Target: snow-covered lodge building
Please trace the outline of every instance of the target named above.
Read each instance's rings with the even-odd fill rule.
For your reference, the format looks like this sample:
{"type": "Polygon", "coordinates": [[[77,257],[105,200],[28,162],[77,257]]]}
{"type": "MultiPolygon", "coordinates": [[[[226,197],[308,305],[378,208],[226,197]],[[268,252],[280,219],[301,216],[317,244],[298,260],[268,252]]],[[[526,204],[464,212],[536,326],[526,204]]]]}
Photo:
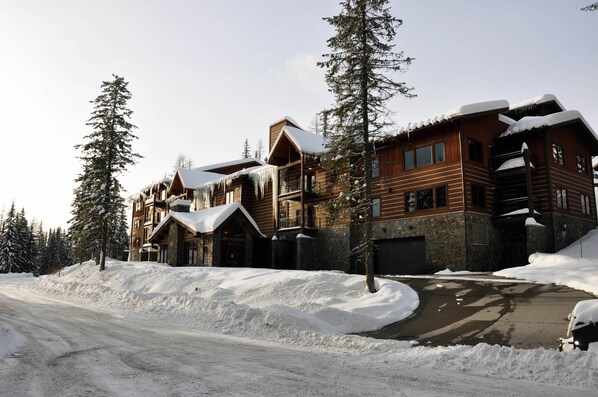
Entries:
{"type": "MultiPolygon", "coordinates": [[[[427,120],[401,128],[396,134],[376,142],[376,157],[373,164],[374,238],[376,244],[375,271],[379,274],[418,273],[447,268],[455,270],[489,270],[526,263],[528,255],[537,251],[554,253],[597,226],[592,157],[598,155],[598,137],[579,112],[566,110],[554,95],[545,95],[513,105],[503,100],[466,105],[427,120]]],[[[326,148],[322,136],[302,130],[296,122],[287,117],[270,125],[268,162],[246,159],[188,170],[180,169],[171,181],[162,181],[147,188],[134,200],[131,244],[133,260],[151,259],[175,265],[226,266],[246,266],[307,269],[336,269],[352,272],[361,272],[360,259],[350,254],[355,239],[362,231],[342,220],[328,225],[321,203],[331,197],[330,177],[319,165],[326,148]]]]}

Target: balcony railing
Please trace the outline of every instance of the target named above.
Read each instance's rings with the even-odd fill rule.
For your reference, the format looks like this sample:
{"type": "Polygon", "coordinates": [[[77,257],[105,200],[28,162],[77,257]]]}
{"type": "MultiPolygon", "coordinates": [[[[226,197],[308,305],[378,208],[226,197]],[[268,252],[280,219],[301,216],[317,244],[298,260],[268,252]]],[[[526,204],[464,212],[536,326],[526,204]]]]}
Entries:
{"type": "MultiPolygon", "coordinates": [[[[279,224],[278,229],[292,228],[297,228],[301,226],[301,220],[296,218],[288,218],[281,217],[279,220],[279,224]]],[[[305,227],[310,228],[314,228],[319,227],[317,218],[313,215],[314,216],[308,216],[305,221],[305,227]]]]}
{"type": "MultiPolygon", "coordinates": [[[[279,183],[279,195],[283,195],[297,193],[301,192],[301,187],[300,180],[294,179],[296,180],[286,180],[279,183]]],[[[325,184],[318,182],[316,183],[306,184],[304,188],[304,192],[309,193],[317,194],[321,192],[326,186],[325,184]]]]}

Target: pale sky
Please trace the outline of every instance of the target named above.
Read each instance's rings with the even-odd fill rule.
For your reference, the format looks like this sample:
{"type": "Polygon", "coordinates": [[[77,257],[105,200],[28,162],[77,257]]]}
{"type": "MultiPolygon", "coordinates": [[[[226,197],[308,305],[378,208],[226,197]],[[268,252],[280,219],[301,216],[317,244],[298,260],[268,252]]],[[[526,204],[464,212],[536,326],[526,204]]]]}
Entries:
{"type": "MultiPolygon", "coordinates": [[[[259,137],[266,143],[269,123],[289,115],[307,129],[316,113],[332,103],[320,69],[314,64],[327,50],[326,41],[334,32],[321,18],[339,13],[338,0],[219,0],[207,1],[113,0],[91,1],[67,0],[0,0],[0,167],[1,171],[0,210],[8,209],[13,199],[18,209],[24,207],[28,219],[43,220],[45,227],[67,227],[75,178],[81,168],[74,145],[84,142],[83,136],[91,132],[85,124],[92,110],[90,101],[100,94],[101,81],[111,80],[113,73],[124,77],[134,98],[129,103],[138,137],[133,149],[145,157],[120,178],[129,194],[169,173],[178,154],[190,156],[195,166],[240,159],[245,138],[254,150],[259,137]]],[[[566,108],[579,110],[594,129],[598,131],[598,12],[579,11],[592,0],[391,0],[392,12],[405,23],[397,32],[396,48],[416,59],[407,72],[396,77],[414,88],[418,97],[410,100],[399,98],[392,102],[397,127],[423,120],[465,104],[502,99],[514,103],[543,94],[555,94],[566,108]]]]}

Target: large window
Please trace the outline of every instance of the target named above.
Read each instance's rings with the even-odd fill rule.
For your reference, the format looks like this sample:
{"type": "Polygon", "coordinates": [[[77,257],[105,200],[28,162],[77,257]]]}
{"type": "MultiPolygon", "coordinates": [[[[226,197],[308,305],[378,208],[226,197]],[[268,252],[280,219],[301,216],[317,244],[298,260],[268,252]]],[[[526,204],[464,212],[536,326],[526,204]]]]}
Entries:
{"type": "Polygon", "coordinates": [[[436,208],[446,207],[447,203],[446,186],[439,186],[441,187],[421,189],[417,191],[405,192],[405,213],[436,208]]]}
{"type": "Polygon", "coordinates": [[[590,197],[582,194],[581,197],[581,205],[582,213],[584,214],[591,215],[590,197]]]}
{"type": "Polygon", "coordinates": [[[485,189],[483,186],[475,185],[472,184],[471,187],[472,205],[478,207],[485,207],[485,189]]]}
{"type": "Polygon", "coordinates": [[[473,161],[482,162],[483,162],[483,148],[482,143],[472,139],[468,139],[468,145],[469,159],[473,161]]]}
{"type": "Polygon", "coordinates": [[[563,188],[557,188],[556,191],[557,204],[557,208],[566,209],[568,209],[567,192],[567,190],[563,188]]]}
{"type": "Polygon", "coordinates": [[[579,155],[577,155],[577,169],[580,174],[586,174],[587,172],[587,162],[586,157],[579,155]]]}
{"type": "Polygon", "coordinates": [[[417,167],[421,167],[445,161],[445,155],[444,142],[438,142],[434,144],[420,147],[414,149],[404,151],[404,166],[405,170],[410,170],[417,167]]]}
{"type": "Polygon", "coordinates": [[[564,153],[563,148],[560,144],[553,143],[552,145],[552,149],[553,159],[554,163],[558,165],[564,165],[564,153]]]}

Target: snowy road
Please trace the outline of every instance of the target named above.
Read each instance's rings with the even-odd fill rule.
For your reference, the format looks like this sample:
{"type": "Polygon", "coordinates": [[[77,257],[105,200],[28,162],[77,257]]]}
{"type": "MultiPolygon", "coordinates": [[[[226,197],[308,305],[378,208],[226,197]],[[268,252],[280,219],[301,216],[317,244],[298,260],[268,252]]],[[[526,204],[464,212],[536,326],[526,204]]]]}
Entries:
{"type": "Polygon", "coordinates": [[[528,396],[596,395],[582,390],[517,380],[482,377],[456,371],[421,368],[406,368],[404,363],[378,362],[372,354],[350,354],[326,351],[316,348],[290,348],[271,343],[210,333],[137,318],[125,317],[115,312],[90,310],[41,295],[23,283],[13,285],[3,284],[0,290],[0,332],[11,333],[16,347],[3,358],[0,350],[0,396],[191,396],[214,395],[277,396],[297,395],[306,396],[347,396],[356,395],[407,396],[528,396]]]}

